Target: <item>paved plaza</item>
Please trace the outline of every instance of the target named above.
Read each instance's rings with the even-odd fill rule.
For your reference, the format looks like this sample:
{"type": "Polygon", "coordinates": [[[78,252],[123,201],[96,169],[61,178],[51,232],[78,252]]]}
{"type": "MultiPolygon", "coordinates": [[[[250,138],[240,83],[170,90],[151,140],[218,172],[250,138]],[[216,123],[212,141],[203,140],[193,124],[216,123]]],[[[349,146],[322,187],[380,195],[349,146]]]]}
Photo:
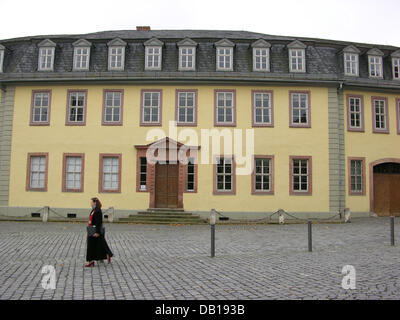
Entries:
{"type": "Polygon", "coordinates": [[[390,246],[390,226],[388,218],[357,219],[347,224],[313,224],[313,252],[307,252],[307,224],[275,225],[216,225],[216,258],[210,258],[210,226],[172,226],[121,224],[106,224],[106,237],[115,255],[111,264],[98,264],[93,268],[84,268],[86,249],[85,223],[77,223],[0,222],[0,299],[215,299],[400,299],[400,222],[396,219],[396,247],[390,246]],[[342,289],[342,267],[350,264],[356,269],[356,289],[342,289]],[[56,272],[56,289],[42,289],[42,268],[46,265],[53,265],[56,272]]]}

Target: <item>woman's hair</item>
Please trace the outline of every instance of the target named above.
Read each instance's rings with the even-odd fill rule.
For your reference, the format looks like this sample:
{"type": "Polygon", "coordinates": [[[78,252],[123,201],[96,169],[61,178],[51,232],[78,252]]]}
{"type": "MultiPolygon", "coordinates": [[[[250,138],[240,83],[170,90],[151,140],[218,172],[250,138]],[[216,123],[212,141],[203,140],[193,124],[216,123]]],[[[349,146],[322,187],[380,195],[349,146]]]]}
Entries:
{"type": "Polygon", "coordinates": [[[100,201],[97,197],[94,197],[90,199],[95,203],[96,207],[96,209],[101,209],[102,205],[100,201]]]}

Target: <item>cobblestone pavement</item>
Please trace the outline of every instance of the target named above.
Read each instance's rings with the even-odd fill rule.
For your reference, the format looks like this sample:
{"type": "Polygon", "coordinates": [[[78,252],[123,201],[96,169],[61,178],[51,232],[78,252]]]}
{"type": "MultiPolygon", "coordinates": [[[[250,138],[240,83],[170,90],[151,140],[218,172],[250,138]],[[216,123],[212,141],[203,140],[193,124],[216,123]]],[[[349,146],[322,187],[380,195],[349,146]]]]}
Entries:
{"type": "Polygon", "coordinates": [[[115,255],[111,264],[98,264],[93,268],[84,268],[86,248],[85,223],[0,222],[0,299],[232,299],[400,299],[400,222],[396,220],[396,247],[390,246],[390,227],[388,218],[355,219],[351,224],[313,224],[313,252],[307,252],[307,224],[277,225],[216,225],[216,258],[210,258],[210,226],[172,226],[117,224],[106,224],[106,237],[115,255]],[[341,285],[344,276],[341,272],[344,265],[353,265],[356,271],[356,289],[344,290],[341,285]],[[54,265],[56,272],[56,289],[42,289],[43,265],[54,265]]]}

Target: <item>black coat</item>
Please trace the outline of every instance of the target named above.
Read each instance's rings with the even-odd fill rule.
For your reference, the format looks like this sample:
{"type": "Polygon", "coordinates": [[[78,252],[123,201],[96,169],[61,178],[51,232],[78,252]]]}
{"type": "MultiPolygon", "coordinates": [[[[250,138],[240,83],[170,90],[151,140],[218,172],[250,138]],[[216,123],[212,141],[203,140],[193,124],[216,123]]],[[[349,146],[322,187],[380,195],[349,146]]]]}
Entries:
{"type": "Polygon", "coordinates": [[[87,237],[87,248],[86,261],[103,260],[107,258],[107,253],[111,258],[113,255],[107,243],[103,234],[101,234],[101,231],[103,223],[103,215],[101,209],[95,209],[92,219],[92,225],[96,225],[96,232],[101,236],[97,237],[87,237]]]}

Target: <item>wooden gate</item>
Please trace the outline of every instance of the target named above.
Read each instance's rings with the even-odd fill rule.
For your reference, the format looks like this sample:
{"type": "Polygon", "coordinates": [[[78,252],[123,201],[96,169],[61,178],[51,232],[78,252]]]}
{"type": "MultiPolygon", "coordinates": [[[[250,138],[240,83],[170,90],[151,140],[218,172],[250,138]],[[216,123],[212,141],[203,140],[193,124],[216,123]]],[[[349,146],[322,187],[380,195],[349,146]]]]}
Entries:
{"type": "Polygon", "coordinates": [[[377,215],[382,216],[400,216],[400,164],[396,163],[385,163],[374,166],[373,176],[374,190],[374,211],[377,215]]]}

